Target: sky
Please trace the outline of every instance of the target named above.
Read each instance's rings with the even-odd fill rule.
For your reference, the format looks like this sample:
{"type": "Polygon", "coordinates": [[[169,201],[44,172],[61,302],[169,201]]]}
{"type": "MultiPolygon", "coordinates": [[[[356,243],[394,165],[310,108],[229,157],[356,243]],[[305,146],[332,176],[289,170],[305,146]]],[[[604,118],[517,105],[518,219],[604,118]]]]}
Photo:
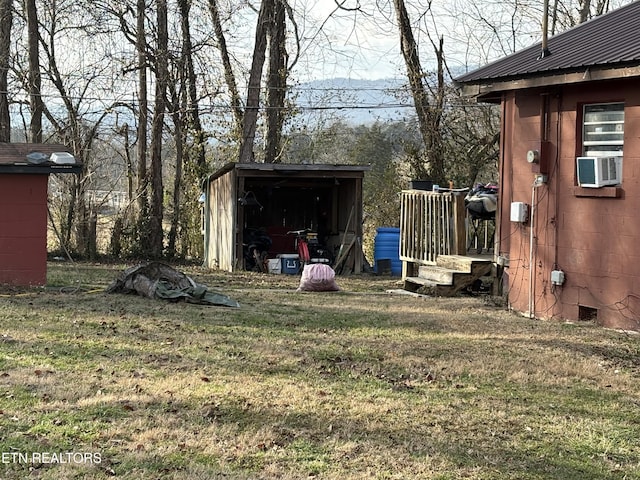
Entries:
{"type": "MultiPolygon", "coordinates": [[[[407,76],[401,52],[395,11],[392,0],[291,0],[292,8],[302,17],[300,30],[304,39],[303,58],[295,73],[304,81],[339,77],[374,80],[386,78],[398,79],[407,76]],[[337,10],[336,1],[352,11],[337,10]]],[[[444,51],[448,67],[461,74],[541,41],[542,35],[542,0],[487,0],[480,2],[473,0],[405,0],[423,66],[426,72],[435,68],[432,40],[444,39],[444,51]]],[[[580,1],[568,0],[560,5],[576,22],[580,1]]],[[[631,0],[609,0],[611,10],[631,0]]],[[[560,31],[571,26],[570,16],[564,16],[564,27],[559,27],[560,31]]]]}
{"type": "Polygon", "coordinates": [[[304,81],[332,78],[345,78],[375,80],[386,78],[400,78],[405,73],[400,50],[398,33],[376,13],[375,18],[373,6],[368,6],[361,12],[353,12],[337,10],[334,0],[322,0],[312,3],[308,11],[309,21],[304,24],[303,35],[306,41],[298,72],[304,81]]]}
{"type": "MultiPolygon", "coordinates": [[[[401,50],[395,10],[390,0],[295,0],[293,7],[299,12],[306,12],[301,29],[305,43],[303,60],[296,72],[307,80],[341,77],[372,80],[407,77],[401,50]],[[342,2],[347,8],[359,6],[359,11],[345,11],[336,8],[336,1],[342,2]]],[[[467,0],[406,0],[405,5],[408,11],[424,70],[435,70],[435,57],[432,42],[444,37],[445,57],[451,68],[464,72],[464,68],[475,68],[537,41],[542,37],[535,12],[527,18],[528,12],[514,3],[502,0],[478,3],[467,0]],[[513,39],[513,29],[517,26],[520,34],[513,39]]]]}
{"type": "MultiPolygon", "coordinates": [[[[313,81],[334,79],[369,80],[389,80],[389,87],[398,89],[399,82],[406,84],[406,69],[401,53],[395,12],[392,0],[288,0],[294,12],[301,43],[300,59],[290,74],[289,83],[294,89],[301,84],[315,96],[308,101],[318,104],[329,102],[345,102],[344,96],[353,91],[370,90],[372,96],[383,89],[378,83],[369,88],[364,84],[342,86],[328,93],[326,86],[315,90],[307,85],[313,81]],[[348,11],[337,9],[336,1],[348,8],[358,5],[360,9],[348,11]]],[[[423,69],[431,73],[435,67],[432,39],[444,38],[445,59],[454,77],[538,41],[541,35],[537,10],[542,0],[532,0],[528,3],[517,0],[490,0],[480,3],[469,0],[405,0],[414,28],[414,34],[420,50],[423,69]]],[[[233,59],[242,65],[237,72],[246,72],[251,65],[255,36],[257,0],[228,0],[224,26],[233,59]]],[[[131,65],[110,62],[112,78],[97,85],[94,104],[88,107],[100,112],[105,101],[135,101],[137,79],[131,74],[122,79],[122,69],[131,65]],[[126,87],[116,91],[113,87],[117,82],[126,87]]],[[[79,59],[79,66],[61,64],[69,73],[91,71],[94,63],[104,55],[103,46],[87,44],[87,39],[83,37],[82,48],[58,49],[58,55],[64,54],[79,59]]],[[[211,32],[210,18],[204,10],[194,22],[208,36],[211,32]]],[[[203,52],[202,64],[208,66],[219,62],[218,52],[212,48],[203,52]]],[[[215,92],[220,69],[210,68],[202,74],[211,76],[211,91],[215,92]]],[[[133,47],[122,39],[123,44],[112,47],[123,51],[125,61],[133,47]]],[[[361,109],[376,101],[357,98],[355,102],[361,109]]],[[[296,51],[291,41],[288,48],[291,61],[296,51]]],[[[244,95],[243,75],[238,74],[238,80],[244,95]]],[[[394,98],[384,103],[398,103],[394,98]]],[[[84,88],[82,82],[78,82],[78,89],[84,88]]],[[[630,0],[610,0],[617,3],[630,0]]]]}

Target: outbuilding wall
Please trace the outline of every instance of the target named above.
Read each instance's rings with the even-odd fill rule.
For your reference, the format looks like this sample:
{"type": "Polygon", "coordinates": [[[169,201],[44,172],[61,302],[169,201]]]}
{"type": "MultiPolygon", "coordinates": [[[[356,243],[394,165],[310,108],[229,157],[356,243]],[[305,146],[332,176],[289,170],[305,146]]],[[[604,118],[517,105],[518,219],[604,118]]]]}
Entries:
{"type": "Polygon", "coordinates": [[[210,268],[228,271],[233,271],[236,266],[235,238],[237,231],[236,217],[237,213],[237,196],[236,173],[233,169],[226,174],[210,180],[207,184],[208,191],[207,196],[207,203],[205,207],[205,230],[204,234],[206,239],[205,265],[210,268]]]}
{"type": "Polygon", "coordinates": [[[47,227],[47,197],[48,175],[0,174],[0,243],[0,284],[23,285],[44,285],[46,281],[46,271],[47,249],[46,241],[47,227]]]}

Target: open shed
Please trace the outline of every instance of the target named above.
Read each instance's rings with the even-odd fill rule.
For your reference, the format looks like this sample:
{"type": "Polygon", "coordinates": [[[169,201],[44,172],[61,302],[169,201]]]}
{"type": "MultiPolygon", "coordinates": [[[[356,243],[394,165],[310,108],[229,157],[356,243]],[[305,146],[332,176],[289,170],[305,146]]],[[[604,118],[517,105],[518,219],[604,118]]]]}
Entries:
{"type": "Polygon", "coordinates": [[[46,284],[47,250],[47,216],[48,182],[49,175],[53,173],[78,173],[82,170],[64,146],[48,144],[16,144],[0,143],[0,283],[19,286],[42,285],[46,284]]]}
{"type": "Polygon", "coordinates": [[[243,244],[249,230],[261,230],[272,240],[267,256],[274,258],[282,254],[296,254],[295,236],[288,232],[307,228],[318,233],[319,241],[336,254],[342,249],[351,247],[348,262],[353,273],[362,273],[364,258],[361,247],[363,215],[362,194],[364,173],[369,170],[370,166],[344,165],[275,164],[254,163],[230,163],[208,177],[204,183],[203,231],[205,247],[205,267],[231,271],[244,268],[243,244]]]}

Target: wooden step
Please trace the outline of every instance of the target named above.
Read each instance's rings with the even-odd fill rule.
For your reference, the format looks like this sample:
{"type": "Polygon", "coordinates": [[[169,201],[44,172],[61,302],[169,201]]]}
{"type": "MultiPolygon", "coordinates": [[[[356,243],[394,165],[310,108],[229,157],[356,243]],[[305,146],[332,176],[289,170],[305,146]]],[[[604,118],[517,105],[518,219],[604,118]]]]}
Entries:
{"type": "Polygon", "coordinates": [[[440,284],[452,285],[454,282],[454,277],[458,274],[467,274],[456,270],[435,265],[421,265],[418,269],[418,277],[440,284]]]}
{"type": "Polygon", "coordinates": [[[404,290],[415,293],[433,296],[451,296],[455,294],[454,285],[443,285],[427,279],[419,277],[406,277],[404,281],[404,290]]]}
{"type": "Polygon", "coordinates": [[[475,275],[482,275],[490,270],[492,260],[487,257],[479,257],[456,255],[439,255],[436,260],[436,265],[442,267],[458,271],[475,275]]]}
{"type": "Polygon", "coordinates": [[[442,255],[437,257],[436,265],[421,265],[418,269],[418,276],[404,278],[404,289],[411,292],[437,296],[452,296],[471,285],[481,277],[490,274],[492,270],[492,260],[488,257],[474,257],[455,255],[442,255]]]}

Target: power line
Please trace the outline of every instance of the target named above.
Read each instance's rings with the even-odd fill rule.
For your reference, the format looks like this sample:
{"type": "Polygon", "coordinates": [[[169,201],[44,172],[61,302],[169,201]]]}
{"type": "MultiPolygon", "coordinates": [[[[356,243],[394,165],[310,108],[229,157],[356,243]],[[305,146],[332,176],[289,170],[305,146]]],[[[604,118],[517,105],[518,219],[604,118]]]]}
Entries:
{"type": "MultiPolygon", "coordinates": [[[[374,110],[395,109],[414,108],[413,102],[402,102],[392,103],[384,102],[367,104],[346,102],[336,104],[335,101],[326,101],[324,105],[300,104],[294,104],[283,106],[271,106],[263,104],[256,108],[261,111],[270,110],[288,110],[311,111],[336,110],[374,110]]],[[[139,103],[135,99],[130,99],[97,97],[85,97],[67,96],[66,99],[74,101],[83,101],[88,103],[99,102],[104,102],[104,109],[93,110],[93,113],[102,112],[106,109],[117,110],[118,108],[135,109],[139,107],[139,103]]],[[[228,103],[204,103],[200,102],[197,107],[201,111],[207,111],[232,110],[237,107],[228,103]]],[[[453,108],[487,108],[487,106],[474,103],[448,103],[446,107],[453,108]]],[[[61,95],[47,94],[41,94],[40,97],[44,99],[62,101],[61,95]]],[[[29,102],[25,99],[24,101],[14,101],[12,105],[28,105],[29,102]]],[[[62,103],[58,107],[65,107],[62,103]]],[[[241,108],[247,108],[243,104],[241,108]]],[[[56,108],[53,104],[51,107],[56,108]]]]}

